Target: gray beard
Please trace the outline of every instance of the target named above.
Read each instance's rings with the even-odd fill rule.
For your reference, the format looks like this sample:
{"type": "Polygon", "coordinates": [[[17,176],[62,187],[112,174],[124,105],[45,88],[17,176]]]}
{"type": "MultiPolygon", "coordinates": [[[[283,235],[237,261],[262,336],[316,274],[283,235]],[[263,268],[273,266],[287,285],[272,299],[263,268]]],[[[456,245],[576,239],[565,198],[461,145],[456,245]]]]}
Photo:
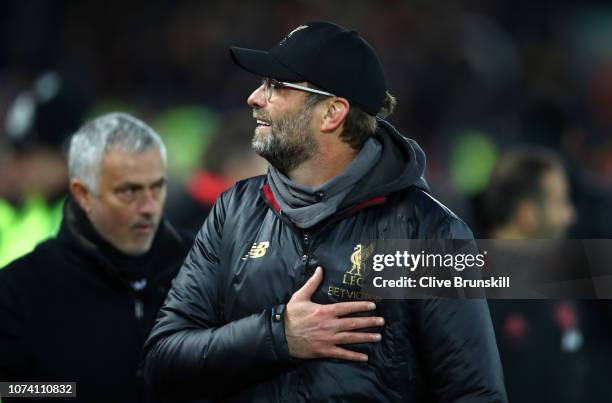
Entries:
{"type": "Polygon", "coordinates": [[[255,152],[266,160],[277,169],[287,175],[291,171],[314,156],[317,151],[317,145],[311,132],[309,125],[312,114],[312,110],[306,110],[295,116],[283,117],[271,122],[271,129],[269,134],[262,139],[256,134],[252,140],[252,147],[255,152]]]}

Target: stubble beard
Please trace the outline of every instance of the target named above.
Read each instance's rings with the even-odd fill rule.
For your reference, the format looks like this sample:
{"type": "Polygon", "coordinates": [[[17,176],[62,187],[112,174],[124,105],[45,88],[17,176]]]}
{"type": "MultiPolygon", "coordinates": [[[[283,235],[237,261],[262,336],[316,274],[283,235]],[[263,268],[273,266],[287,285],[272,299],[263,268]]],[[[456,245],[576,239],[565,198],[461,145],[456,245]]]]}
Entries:
{"type": "Polygon", "coordinates": [[[271,123],[270,129],[269,133],[264,134],[256,132],[252,140],[252,148],[259,155],[264,158],[278,170],[286,175],[291,171],[314,156],[317,150],[317,146],[311,129],[309,125],[312,117],[312,109],[306,109],[291,115],[285,115],[273,120],[267,115],[261,111],[257,112],[258,117],[271,123]]]}

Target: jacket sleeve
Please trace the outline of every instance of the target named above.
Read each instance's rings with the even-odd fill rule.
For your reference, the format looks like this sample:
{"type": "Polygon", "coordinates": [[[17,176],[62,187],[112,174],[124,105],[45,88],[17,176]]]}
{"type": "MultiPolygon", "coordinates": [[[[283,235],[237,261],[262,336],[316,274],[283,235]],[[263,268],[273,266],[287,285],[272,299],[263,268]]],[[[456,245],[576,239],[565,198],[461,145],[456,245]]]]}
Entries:
{"type": "MultiPolygon", "coordinates": [[[[419,301],[419,337],[429,383],[438,402],[472,403],[477,402],[489,403],[496,402],[507,402],[502,369],[486,298],[478,299],[431,299],[419,301]]],[[[434,237],[441,239],[473,239],[472,233],[465,223],[456,217],[450,217],[438,230],[434,237]]]]}
{"type": "Polygon", "coordinates": [[[219,264],[228,196],[229,190],[218,200],[197,236],[194,244],[171,288],[145,346],[145,377],[150,387],[162,395],[211,397],[222,396],[256,383],[285,369],[291,362],[284,332],[283,306],[273,307],[229,323],[224,322],[221,316],[223,296],[218,294],[222,275],[219,264]]]}

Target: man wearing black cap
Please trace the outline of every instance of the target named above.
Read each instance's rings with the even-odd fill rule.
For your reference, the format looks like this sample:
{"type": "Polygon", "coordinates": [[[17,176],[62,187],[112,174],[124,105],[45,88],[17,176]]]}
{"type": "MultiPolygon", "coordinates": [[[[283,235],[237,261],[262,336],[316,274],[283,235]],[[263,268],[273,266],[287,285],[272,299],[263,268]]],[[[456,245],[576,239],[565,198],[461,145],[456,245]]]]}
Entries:
{"type": "Polygon", "coordinates": [[[380,401],[507,402],[498,354],[485,300],[388,300],[372,303],[362,291],[362,260],[369,249],[360,243],[363,239],[472,238],[471,230],[460,219],[430,196],[424,176],[425,155],[417,144],[399,134],[392,125],[381,119],[392,111],[395,101],[386,88],[382,67],[372,47],[355,32],[326,22],[311,22],[298,27],[268,52],[231,47],[230,54],[240,67],[263,78],[262,83],[247,99],[257,123],[252,143],[255,151],[270,162],[269,174],[240,182],[220,197],[204,225],[167,298],[146,345],[145,373],[150,385],[163,395],[207,396],[224,401],[380,401]]]}

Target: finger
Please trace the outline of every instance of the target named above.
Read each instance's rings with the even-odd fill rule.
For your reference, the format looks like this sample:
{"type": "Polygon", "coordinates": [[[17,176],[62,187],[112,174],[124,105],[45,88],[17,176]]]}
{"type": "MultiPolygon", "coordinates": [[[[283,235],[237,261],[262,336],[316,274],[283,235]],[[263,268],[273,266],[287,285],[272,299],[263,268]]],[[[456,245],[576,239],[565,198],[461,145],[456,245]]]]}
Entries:
{"type": "Polygon", "coordinates": [[[381,334],[376,333],[356,332],[342,332],[335,335],[334,334],[333,341],[336,344],[348,344],[369,343],[373,343],[380,342],[382,338],[381,334]]]}
{"type": "Polygon", "coordinates": [[[358,312],[369,311],[376,309],[376,305],[372,302],[364,301],[357,301],[353,302],[342,302],[329,305],[332,309],[332,313],[339,317],[358,312]]]}
{"type": "Polygon", "coordinates": [[[383,317],[354,317],[352,318],[341,318],[334,321],[334,327],[337,332],[349,331],[357,329],[361,329],[366,328],[383,326],[385,322],[383,317]]]}
{"type": "Polygon", "coordinates": [[[314,273],[308,280],[299,290],[295,292],[292,299],[297,300],[306,300],[310,301],[312,296],[321,283],[323,276],[323,268],[318,266],[314,273]]]}
{"type": "Polygon", "coordinates": [[[335,346],[330,349],[324,357],[332,358],[344,360],[361,362],[365,362],[368,360],[368,356],[365,354],[355,352],[339,347],[335,346]]]}

